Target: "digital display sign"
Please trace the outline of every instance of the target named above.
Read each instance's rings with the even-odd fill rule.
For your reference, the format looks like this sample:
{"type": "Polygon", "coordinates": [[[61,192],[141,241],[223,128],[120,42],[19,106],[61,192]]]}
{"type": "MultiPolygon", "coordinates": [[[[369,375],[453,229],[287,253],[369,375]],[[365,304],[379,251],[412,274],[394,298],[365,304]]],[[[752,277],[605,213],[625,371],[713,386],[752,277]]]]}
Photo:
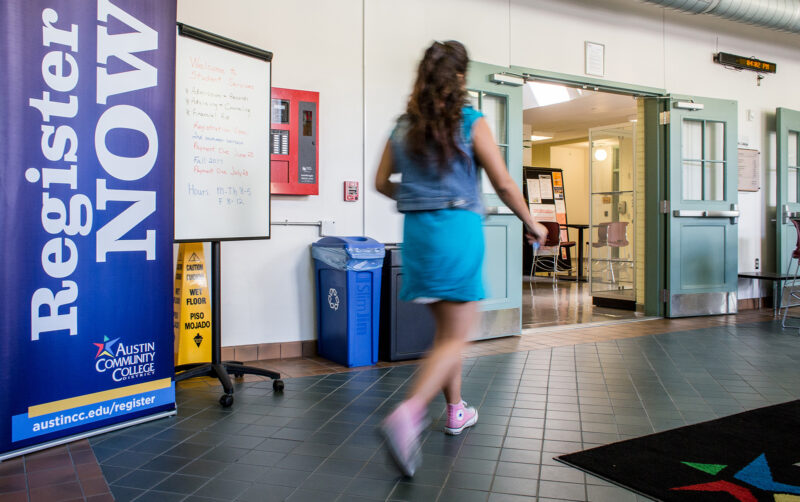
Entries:
{"type": "Polygon", "coordinates": [[[745,57],[721,52],[714,55],[714,61],[719,64],[730,67],[749,70],[761,73],[776,73],[776,64],[752,58],[745,57]]]}

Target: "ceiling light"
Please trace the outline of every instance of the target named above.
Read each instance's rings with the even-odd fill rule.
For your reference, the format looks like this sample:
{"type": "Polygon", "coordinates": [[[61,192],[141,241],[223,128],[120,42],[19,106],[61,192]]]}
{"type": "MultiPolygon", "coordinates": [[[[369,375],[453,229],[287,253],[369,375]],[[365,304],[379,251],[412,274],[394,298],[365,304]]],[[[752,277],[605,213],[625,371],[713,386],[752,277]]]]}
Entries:
{"type": "Polygon", "coordinates": [[[552,139],[552,136],[540,135],[531,135],[530,138],[531,141],[540,141],[545,140],[552,139]]]}
{"type": "Polygon", "coordinates": [[[603,148],[599,148],[595,150],[594,154],[594,158],[598,161],[602,162],[602,161],[606,160],[607,156],[607,151],[603,148]]]}

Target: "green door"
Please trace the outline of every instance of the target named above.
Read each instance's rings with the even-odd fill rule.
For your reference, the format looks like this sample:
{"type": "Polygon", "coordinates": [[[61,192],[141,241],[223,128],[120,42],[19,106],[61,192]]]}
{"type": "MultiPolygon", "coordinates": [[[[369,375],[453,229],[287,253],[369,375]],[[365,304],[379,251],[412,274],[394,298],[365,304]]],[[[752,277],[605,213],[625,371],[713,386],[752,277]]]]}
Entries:
{"type": "Polygon", "coordinates": [[[776,272],[782,272],[788,269],[791,255],[797,245],[797,233],[791,221],[793,217],[800,216],[800,178],[798,174],[798,155],[800,128],[800,112],[779,107],[776,112],[776,138],[778,155],[777,162],[777,195],[776,240],[779,244],[776,248],[776,272]]]}
{"type": "Polygon", "coordinates": [[[666,313],[668,317],[726,314],[737,312],[738,229],[737,105],[735,101],[706,98],[679,99],[671,96],[668,120],[667,201],[663,210],[667,212],[666,293],[666,313]]]}
{"type": "MultiPolygon", "coordinates": [[[[482,328],[475,338],[480,339],[519,334],[521,330],[522,285],[522,224],[499,199],[485,175],[483,175],[484,202],[488,213],[484,223],[486,246],[484,265],[484,279],[487,290],[487,298],[482,303],[482,328]]],[[[471,62],[467,77],[467,84],[473,106],[482,111],[504,156],[511,175],[517,184],[521,186],[522,174],[522,87],[492,82],[491,75],[508,71],[508,68],[481,63],[471,62]]]]}

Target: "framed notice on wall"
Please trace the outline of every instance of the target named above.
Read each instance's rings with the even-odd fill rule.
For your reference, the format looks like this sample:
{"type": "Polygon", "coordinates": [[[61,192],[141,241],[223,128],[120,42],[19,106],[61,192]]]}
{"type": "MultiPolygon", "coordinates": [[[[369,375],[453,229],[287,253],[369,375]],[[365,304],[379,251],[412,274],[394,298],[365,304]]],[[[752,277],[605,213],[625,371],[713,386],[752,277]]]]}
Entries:
{"type": "Polygon", "coordinates": [[[755,192],[760,191],[761,179],[760,151],[752,149],[738,149],[738,191],[755,192]]]}

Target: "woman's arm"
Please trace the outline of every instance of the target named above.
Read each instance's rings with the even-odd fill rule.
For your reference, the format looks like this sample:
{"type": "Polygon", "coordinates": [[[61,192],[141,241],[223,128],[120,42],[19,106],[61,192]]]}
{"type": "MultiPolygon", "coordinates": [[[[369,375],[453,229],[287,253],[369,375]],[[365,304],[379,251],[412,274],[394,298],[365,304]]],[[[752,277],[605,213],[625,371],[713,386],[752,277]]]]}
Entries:
{"type": "Polygon", "coordinates": [[[394,196],[397,183],[392,182],[389,178],[393,170],[393,165],[391,143],[387,140],[379,165],[375,180],[375,188],[381,193],[393,199],[394,196]]]}
{"type": "Polygon", "coordinates": [[[473,144],[476,156],[486,173],[500,199],[505,203],[524,224],[529,243],[538,242],[543,244],[547,236],[547,229],[542,225],[536,222],[531,215],[520,190],[508,172],[499,150],[494,140],[490,129],[485,119],[480,118],[474,123],[473,144]]]}

